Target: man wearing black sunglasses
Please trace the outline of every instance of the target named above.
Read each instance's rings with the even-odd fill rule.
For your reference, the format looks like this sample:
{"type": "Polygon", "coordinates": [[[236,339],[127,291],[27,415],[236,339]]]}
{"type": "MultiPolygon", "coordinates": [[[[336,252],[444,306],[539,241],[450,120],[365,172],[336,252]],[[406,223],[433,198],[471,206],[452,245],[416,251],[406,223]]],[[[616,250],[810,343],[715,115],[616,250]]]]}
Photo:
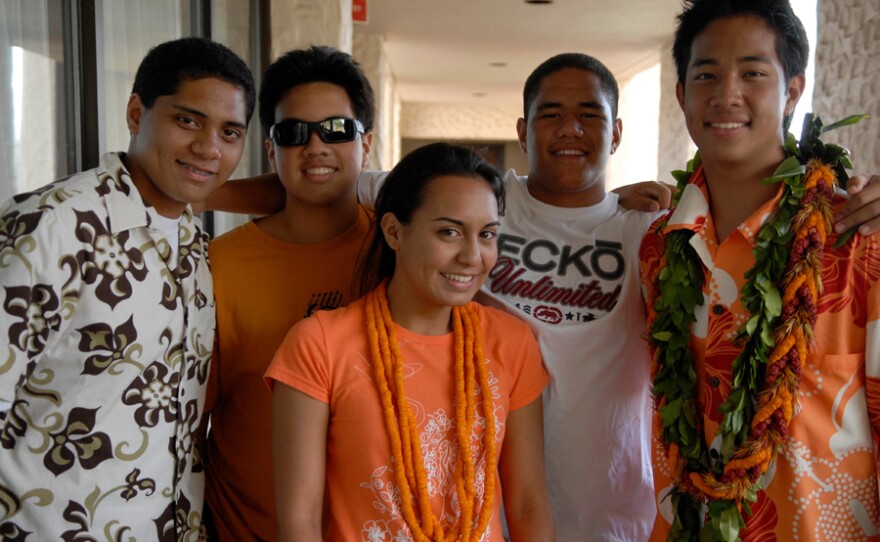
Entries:
{"type": "Polygon", "coordinates": [[[206,465],[206,501],[219,541],[274,540],[275,522],[271,449],[271,395],[261,378],[284,336],[294,323],[319,309],[335,308],[353,301],[355,260],[369,232],[370,215],[357,201],[356,182],[369,154],[375,105],[373,92],[359,65],[348,55],[325,46],[291,51],[277,60],[264,74],[260,94],[260,121],[267,131],[265,143],[270,161],[284,188],[285,208],[265,218],[254,220],[216,239],[209,247],[217,307],[217,333],[206,409],[210,414],[211,432],[208,438],[206,465]]]}
{"type": "Polygon", "coordinates": [[[316,133],[324,143],[342,143],[355,140],[359,134],[365,134],[364,125],[358,119],[340,117],[313,122],[308,122],[293,118],[288,118],[276,123],[270,127],[269,137],[276,145],[284,147],[306,145],[314,132],[316,133]]]}

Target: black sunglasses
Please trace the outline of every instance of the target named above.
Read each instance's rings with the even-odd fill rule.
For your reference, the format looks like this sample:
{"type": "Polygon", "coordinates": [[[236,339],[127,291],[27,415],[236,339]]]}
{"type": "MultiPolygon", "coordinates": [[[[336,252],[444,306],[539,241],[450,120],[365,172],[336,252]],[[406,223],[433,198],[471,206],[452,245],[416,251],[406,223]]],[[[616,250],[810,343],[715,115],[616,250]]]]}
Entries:
{"type": "Polygon", "coordinates": [[[363,134],[365,130],[361,122],[356,119],[340,117],[314,122],[307,122],[296,119],[285,119],[270,127],[269,136],[278,146],[298,146],[307,144],[312,133],[316,132],[324,143],[330,144],[347,142],[355,140],[359,134],[363,134]]]}

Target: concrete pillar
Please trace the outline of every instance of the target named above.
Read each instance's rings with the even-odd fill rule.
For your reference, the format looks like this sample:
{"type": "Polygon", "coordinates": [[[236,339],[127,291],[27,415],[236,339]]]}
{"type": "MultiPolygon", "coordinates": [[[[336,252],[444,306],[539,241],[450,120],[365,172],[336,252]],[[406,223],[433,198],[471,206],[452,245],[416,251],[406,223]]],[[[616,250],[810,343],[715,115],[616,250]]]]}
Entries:
{"type": "Polygon", "coordinates": [[[393,74],[384,49],[384,35],[355,32],[353,40],[353,55],[361,65],[374,91],[377,111],[374,125],[369,169],[390,169],[399,160],[400,154],[399,120],[400,114],[400,100],[393,74]]]}
{"type": "Polygon", "coordinates": [[[852,151],[855,168],[857,172],[880,172],[880,98],[880,4],[875,0],[820,0],[818,18],[818,43],[816,49],[816,84],[813,102],[813,110],[827,124],[853,114],[867,113],[872,117],[854,126],[843,128],[826,135],[826,140],[842,144],[852,151]]]}
{"type": "Polygon", "coordinates": [[[676,68],[671,52],[671,42],[663,47],[661,54],[660,97],[658,150],[658,180],[666,182],[675,182],[669,172],[684,169],[687,161],[693,156],[692,145],[686,126],[684,118],[677,100],[675,91],[677,80],[676,68]]]}
{"type": "Polygon", "coordinates": [[[272,42],[271,47],[271,60],[275,59],[288,50],[316,45],[328,45],[348,53],[352,52],[352,0],[270,0],[270,13],[272,42]]]}

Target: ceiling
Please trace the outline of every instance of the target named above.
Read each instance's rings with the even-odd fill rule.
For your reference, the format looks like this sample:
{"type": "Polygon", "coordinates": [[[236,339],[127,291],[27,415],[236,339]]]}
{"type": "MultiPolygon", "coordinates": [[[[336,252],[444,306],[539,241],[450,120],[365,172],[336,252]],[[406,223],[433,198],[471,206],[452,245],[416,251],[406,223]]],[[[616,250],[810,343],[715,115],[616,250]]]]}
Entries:
{"type": "Polygon", "coordinates": [[[562,52],[583,52],[597,57],[611,69],[619,79],[624,79],[645,67],[650,59],[656,59],[658,50],[669,47],[676,14],[681,8],[680,0],[554,0],[548,4],[529,4],[521,0],[367,0],[368,22],[357,29],[386,36],[386,53],[404,102],[516,105],[520,103],[523,83],[533,69],[549,57],[562,52]]]}

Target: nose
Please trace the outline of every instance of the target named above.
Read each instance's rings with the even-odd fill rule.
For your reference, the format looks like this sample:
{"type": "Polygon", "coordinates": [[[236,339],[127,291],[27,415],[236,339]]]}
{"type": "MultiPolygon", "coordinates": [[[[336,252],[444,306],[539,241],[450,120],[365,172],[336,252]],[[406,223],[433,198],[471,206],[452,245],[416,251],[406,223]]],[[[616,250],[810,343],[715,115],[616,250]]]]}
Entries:
{"type": "Polygon", "coordinates": [[[217,159],[221,156],[221,152],[219,142],[219,135],[212,132],[205,131],[199,134],[192,146],[193,151],[200,157],[206,159],[217,159]]]}
{"type": "Polygon", "coordinates": [[[567,136],[578,137],[582,137],[584,133],[580,120],[576,114],[566,113],[560,119],[560,124],[557,130],[557,134],[561,137],[567,136]]]}
{"type": "Polygon", "coordinates": [[[321,139],[316,130],[309,134],[310,135],[304,147],[303,152],[307,155],[316,155],[327,154],[329,150],[326,143],[321,139]]]}
{"type": "Polygon", "coordinates": [[[712,105],[723,106],[740,105],[742,97],[739,78],[735,76],[728,76],[722,78],[715,87],[712,97],[712,105]]]}
{"type": "Polygon", "coordinates": [[[476,266],[480,264],[482,260],[482,249],[479,238],[473,237],[467,237],[462,240],[458,256],[458,259],[460,263],[470,266],[476,266]]]}

